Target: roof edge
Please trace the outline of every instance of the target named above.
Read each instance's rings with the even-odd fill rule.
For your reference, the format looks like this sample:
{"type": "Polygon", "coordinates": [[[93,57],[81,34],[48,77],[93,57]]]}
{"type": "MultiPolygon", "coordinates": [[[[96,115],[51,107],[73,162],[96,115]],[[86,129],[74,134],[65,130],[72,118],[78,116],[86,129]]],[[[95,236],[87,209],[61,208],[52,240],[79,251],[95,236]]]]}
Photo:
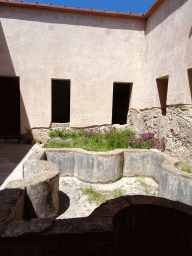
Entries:
{"type": "Polygon", "coordinates": [[[39,2],[33,3],[25,2],[22,0],[19,2],[8,0],[0,0],[0,5],[10,6],[31,8],[36,9],[41,9],[57,11],[69,12],[85,14],[92,15],[96,15],[103,16],[124,18],[135,19],[145,19],[149,17],[165,0],[156,0],[156,1],[148,10],[145,14],[132,14],[131,12],[125,13],[119,12],[117,11],[115,12],[103,10],[104,11],[98,10],[93,10],[93,8],[89,9],[79,8],[80,7],[75,8],[63,6],[58,6],[50,4],[43,4],[37,3],[39,2]]]}
{"type": "Polygon", "coordinates": [[[153,4],[144,15],[145,19],[148,18],[160,5],[166,0],[156,0],[153,4]]]}
{"type": "Polygon", "coordinates": [[[64,6],[58,6],[50,4],[51,5],[45,4],[41,4],[37,2],[35,3],[24,2],[24,1],[19,2],[8,0],[0,0],[0,6],[2,5],[6,6],[25,7],[37,9],[41,9],[58,11],[69,12],[85,14],[92,15],[107,16],[123,18],[140,19],[144,19],[144,14],[139,14],[125,13],[117,12],[119,11],[114,12],[103,10],[104,11],[97,10],[93,10],[93,8],[89,9],[85,9],[77,7],[77,8],[68,7],[64,6]]]}

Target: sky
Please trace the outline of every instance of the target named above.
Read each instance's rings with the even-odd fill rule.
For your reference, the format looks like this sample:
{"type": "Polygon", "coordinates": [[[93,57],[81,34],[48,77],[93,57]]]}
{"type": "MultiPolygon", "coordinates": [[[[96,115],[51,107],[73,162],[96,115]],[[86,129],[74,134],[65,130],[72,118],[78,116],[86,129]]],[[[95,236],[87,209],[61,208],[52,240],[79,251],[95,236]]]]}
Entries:
{"type": "MultiPolygon", "coordinates": [[[[51,4],[59,6],[63,6],[76,8],[78,7],[86,9],[94,8],[92,9],[96,10],[117,11],[121,12],[126,13],[130,12],[134,14],[138,14],[143,13],[144,15],[147,11],[152,5],[156,0],[24,0],[24,2],[36,3],[37,2],[41,4],[51,4]]],[[[14,0],[12,1],[16,1],[18,0],[14,0]]]]}

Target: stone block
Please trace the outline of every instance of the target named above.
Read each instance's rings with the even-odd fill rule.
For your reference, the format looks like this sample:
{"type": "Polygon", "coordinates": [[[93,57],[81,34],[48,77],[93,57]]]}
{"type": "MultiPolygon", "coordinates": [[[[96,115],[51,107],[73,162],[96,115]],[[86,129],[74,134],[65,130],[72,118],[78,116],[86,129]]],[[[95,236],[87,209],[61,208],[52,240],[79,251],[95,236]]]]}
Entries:
{"type": "Polygon", "coordinates": [[[160,255],[176,255],[189,256],[192,250],[192,246],[191,242],[192,236],[192,206],[187,205],[177,201],[173,201],[165,198],[139,195],[129,196],[128,195],[107,201],[94,210],[88,217],[81,218],[54,220],[53,218],[33,219],[28,222],[20,220],[15,220],[8,225],[1,239],[1,248],[6,256],[8,251],[10,256],[16,250],[19,255],[47,255],[63,255],[76,256],[78,247],[78,253],[88,256],[103,256],[101,255],[113,256],[124,255],[128,245],[130,250],[137,255],[146,254],[150,256],[154,255],[154,251],[157,247],[160,255]]]}
{"type": "Polygon", "coordinates": [[[15,220],[8,224],[8,225],[6,228],[6,230],[2,236],[3,237],[17,237],[25,235],[33,235],[38,234],[51,228],[52,228],[55,222],[55,218],[51,217],[53,218],[34,218],[29,221],[19,220],[15,220]]]}
{"type": "Polygon", "coordinates": [[[37,217],[44,218],[49,217],[56,216],[59,208],[59,167],[53,163],[47,161],[41,160],[31,160],[24,163],[32,167],[31,170],[34,174],[26,173],[31,177],[25,179],[17,180],[12,180],[7,184],[7,188],[17,188],[26,189],[27,196],[28,196],[31,203],[34,211],[37,217]]]}
{"type": "Polygon", "coordinates": [[[0,236],[2,235],[9,222],[15,219],[21,219],[23,218],[24,206],[24,201],[25,191],[21,189],[15,188],[17,189],[9,189],[7,188],[3,190],[0,190],[0,209],[1,207],[0,214],[0,236]]]}

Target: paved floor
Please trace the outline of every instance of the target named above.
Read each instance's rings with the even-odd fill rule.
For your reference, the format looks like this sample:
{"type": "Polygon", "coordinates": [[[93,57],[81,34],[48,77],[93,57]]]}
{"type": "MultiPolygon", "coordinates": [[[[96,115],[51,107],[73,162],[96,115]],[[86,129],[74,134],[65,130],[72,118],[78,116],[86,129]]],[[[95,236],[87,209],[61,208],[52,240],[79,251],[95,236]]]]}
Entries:
{"type": "Polygon", "coordinates": [[[23,162],[30,156],[28,155],[32,153],[32,148],[37,145],[23,144],[21,144],[17,142],[0,142],[0,189],[4,189],[5,185],[11,180],[20,179],[22,174],[21,169],[23,162]]]}

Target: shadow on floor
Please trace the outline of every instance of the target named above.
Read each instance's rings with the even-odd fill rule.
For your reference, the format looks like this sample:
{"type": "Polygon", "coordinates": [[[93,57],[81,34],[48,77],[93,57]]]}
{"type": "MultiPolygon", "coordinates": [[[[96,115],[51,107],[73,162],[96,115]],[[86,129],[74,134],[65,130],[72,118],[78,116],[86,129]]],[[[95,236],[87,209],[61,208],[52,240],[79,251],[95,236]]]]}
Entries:
{"type": "Polygon", "coordinates": [[[30,144],[12,143],[0,143],[0,186],[2,185],[7,178],[13,171],[26,155],[30,150],[30,149],[34,146],[30,144]]]}

